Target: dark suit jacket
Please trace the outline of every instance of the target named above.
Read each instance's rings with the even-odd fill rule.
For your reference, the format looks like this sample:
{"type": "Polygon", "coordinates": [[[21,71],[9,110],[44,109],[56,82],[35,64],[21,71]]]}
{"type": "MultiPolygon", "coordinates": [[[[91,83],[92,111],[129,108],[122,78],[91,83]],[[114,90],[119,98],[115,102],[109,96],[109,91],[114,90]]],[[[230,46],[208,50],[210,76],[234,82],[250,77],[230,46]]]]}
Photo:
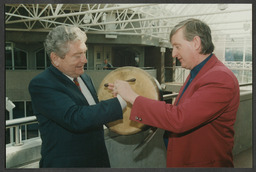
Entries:
{"type": "MultiPolygon", "coordinates": [[[[233,129],[239,104],[239,84],[234,74],[217,59],[214,54],[209,61],[202,68],[182,96],[177,107],[163,102],[148,99],[140,96],[135,101],[131,113],[131,119],[149,125],[158,127],[171,132],[169,139],[167,151],[167,167],[233,167],[232,149],[234,144],[234,129],[233,129]]],[[[179,96],[188,81],[188,78],[180,90],[179,96]]],[[[179,97],[177,97],[175,104],[176,104],[179,97]]]]}
{"type": "Polygon", "coordinates": [[[91,93],[96,103],[96,105],[89,106],[88,102],[79,89],[73,82],[52,65],[49,68],[32,79],[29,85],[29,90],[31,97],[33,110],[38,120],[42,142],[40,167],[109,167],[110,165],[108,155],[105,144],[104,137],[103,125],[111,121],[121,119],[122,117],[122,110],[119,102],[117,98],[115,98],[99,102],[97,96],[95,89],[89,76],[85,74],[81,76],[91,93]]]}

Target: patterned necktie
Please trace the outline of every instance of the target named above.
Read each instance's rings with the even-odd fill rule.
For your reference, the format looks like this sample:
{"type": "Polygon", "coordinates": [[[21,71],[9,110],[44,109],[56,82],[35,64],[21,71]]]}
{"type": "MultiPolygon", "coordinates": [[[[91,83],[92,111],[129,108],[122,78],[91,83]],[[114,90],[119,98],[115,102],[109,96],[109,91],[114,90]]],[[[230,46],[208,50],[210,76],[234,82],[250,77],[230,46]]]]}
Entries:
{"type": "Polygon", "coordinates": [[[80,85],[77,79],[78,78],[74,78],[73,80],[76,85],[80,90],[81,91],[80,85]]]}

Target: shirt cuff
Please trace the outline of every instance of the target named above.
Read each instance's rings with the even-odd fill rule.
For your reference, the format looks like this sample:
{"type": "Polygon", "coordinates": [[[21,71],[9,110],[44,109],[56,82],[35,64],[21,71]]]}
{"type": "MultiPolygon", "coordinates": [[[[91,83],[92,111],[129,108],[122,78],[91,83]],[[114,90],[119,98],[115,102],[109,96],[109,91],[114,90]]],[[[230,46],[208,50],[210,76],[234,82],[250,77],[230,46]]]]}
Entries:
{"type": "Polygon", "coordinates": [[[127,104],[125,100],[118,94],[117,93],[117,97],[121,106],[122,110],[124,110],[126,108],[127,104]]]}

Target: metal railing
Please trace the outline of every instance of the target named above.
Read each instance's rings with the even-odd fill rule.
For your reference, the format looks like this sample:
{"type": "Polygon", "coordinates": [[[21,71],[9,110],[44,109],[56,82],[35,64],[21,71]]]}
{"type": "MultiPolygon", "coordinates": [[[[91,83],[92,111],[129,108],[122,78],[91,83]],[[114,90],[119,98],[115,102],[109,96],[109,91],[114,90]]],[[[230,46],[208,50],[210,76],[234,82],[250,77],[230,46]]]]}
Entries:
{"type": "Polygon", "coordinates": [[[173,93],[171,94],[167,94],[163,95],[163,100],[168,100],[174,98],[176,98],[178,95],[178,93],[173,93]]]}
{"type": "Polygon", "coordinates": [[[30,116],[32,117],[17,118],[19,119],[7,120],[6,123],[6,129],[11,128],[15,128],[15,140],[14,145],[17,146],[24,144],[22,142],[22,125],[24,125],[38,123],[36,117],[34,116],[30,116]]]}
{"type": "Polygon", "coordinates": [[[239,87],[247,86],[251,86],[253,84],[251,83],[241,83],[243,84],[239,84],[239,87]]]}

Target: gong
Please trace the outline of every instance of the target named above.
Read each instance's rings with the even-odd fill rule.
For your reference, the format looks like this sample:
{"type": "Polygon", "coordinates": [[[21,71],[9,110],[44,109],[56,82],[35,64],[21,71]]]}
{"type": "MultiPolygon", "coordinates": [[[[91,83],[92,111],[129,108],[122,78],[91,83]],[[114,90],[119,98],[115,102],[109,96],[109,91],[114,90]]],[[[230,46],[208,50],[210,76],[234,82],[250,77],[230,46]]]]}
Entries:
{"type": "MultiPolygon", "coordinates": [[[[133,78],[137,79],[133,82],[129,82],[129,83],[131,87],[138,95],[146,97],[152,99],[156,100],[160,100],[160,86],[156,79],[150,75],[150,74],[143,70],[139,68],[135,67],[120,67],[109,73],[102,81],[99,87],[98,93],[98,97],[100,101],[102,100],[106,100],[112,98],[113,98],[112,92],[105,87],[104,84],[109,83],[113,83],[117,80],[123,80],[125,81],[133,78]]],[[[132,106],[131,104],[127,102],[127,106],[123,111],[123,119],[118,120],[111,122],[105,125],[110,129],[110,130],[121,135],[129,135],[137,133],[143,130],[147,126],[144,124],[133,121],[129,119],[130,117],[131,110],[132,106]]]]}

